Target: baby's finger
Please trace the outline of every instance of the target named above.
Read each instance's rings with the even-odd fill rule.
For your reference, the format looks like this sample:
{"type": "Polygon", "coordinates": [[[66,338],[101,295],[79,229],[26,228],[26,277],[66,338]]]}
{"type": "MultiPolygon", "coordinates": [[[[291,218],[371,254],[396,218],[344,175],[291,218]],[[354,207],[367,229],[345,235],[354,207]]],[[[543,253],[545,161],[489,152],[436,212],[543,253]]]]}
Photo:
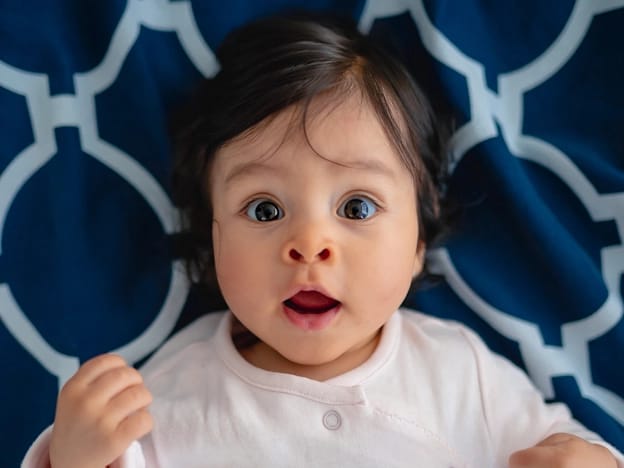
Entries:
{"type": "Polygon", "coordinates": [[[538,443],[536,446],[554,446],[558,445],[565,444],[576,441],[581,442],[585,442],[577,436],[571,434],[565,433],[554,433],[538,443]]]}
{"type": "Polygon", "coordinates": [[[113,420],[118,424],[132,413],[145,408],[151,404],[152,400],[152,396],[148,389],[143,384],[139,384],[127,388],[112,398],[106,408],[107,416],[113,420]]]}
{"type": "Polygon", "coordinates": [[[137,385],[142,384],[143,380],[139,372],[134,368],[127,366],[123,366],[110,369],[104,373],[100,375],[88,385],[92,398],[102,404],[106,404],[118,394],[130,387],[137,385]]]}
{"type": "MultiPolygon", "coordinates": [[[[85,398],[87,395],[90,402],[93,395],[91,391],[87,392],[90,383],[104,373],[116,368],[122,368],[127,366],[120,356],[109,354],[105,355],[101,355],[88,361],[80,367],[76,374],[69,379],[60,391],[58,398],[57,411],[67,405],[70,407],[82,407],[87,403],[87,409],[91,410],[93,405],[89,404],[85,398]]],[[[101,398],[94,399],[101,404],[106,401],[101,398]]]]}
{"type": "Polygon", "coordinates": [[[555,448],[547,446],[536,446],[513,453],[509,459],[509,468],[544,468],[556,466],[567,466],[564,464],[555,464],[555,462],[562,463],[561,456],[566,454],[561,452],[561,451],[555,448]]]}
{"type": "Polygon", "coordinates": [[[569,434],[556,433],[539,442],[536,446],[515,452],[509,457],[509,468],[522,468],[529,467],[534,468],[558,466],[567,466],[565,465],[555,465],[555,462],[562,463],[561,457],[565,459],[567,455],[565,448],[568,443],[575,437],[569,434]]]}
{"type": "Polygon", "coordinates": [[[100,458],[105,459],[104,466],[108,466],[125,452],[133,441],[138,439],[145,435],[152,429],[153,423],[152,417],[147,409],[143,408],[130,414],[121,421],[115,422],[107,415],[98,422],[97,433],[101,436],[96,448],[100,453],[105,454],[100,458]]]}
{"type": "Polygon", "coordinates": [[[135,385],[124,390],[104,406],[100,406],[97,413],[93,413],[91,418],[98,434],[104,434],[106,439],[110,439],[111,446],[115,452],[120,446],[115,442],[119,428],[126,419],[135,413],[145,411],[152,400],[152,396],[145,386],[141,385],[135,385]]]}
{"type": "Polygon", "coordinates": [[[116,439],[126,447],[133,441],[139,439],[150,432],[153,427],[153,419],[147,407],[134,412],[121,421],[117,429],[116,434],[116,439]]]}
{"type": "Polygon", "coordinates": [[[100,376],[112,369],[127,366],[126,362],[119,355],[111,354],[102,354],[91,359],[83,364],[75,375],[69,380],[78,385],[87,385],[100,376]]]}

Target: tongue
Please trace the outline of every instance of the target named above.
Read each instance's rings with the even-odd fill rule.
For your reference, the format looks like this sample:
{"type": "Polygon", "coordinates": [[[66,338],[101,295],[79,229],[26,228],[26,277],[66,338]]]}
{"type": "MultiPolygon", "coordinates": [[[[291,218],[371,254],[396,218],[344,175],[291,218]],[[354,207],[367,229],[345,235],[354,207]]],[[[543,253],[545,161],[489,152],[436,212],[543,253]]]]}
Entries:
{"type": "Polygon", "coordinates": [[[301,291],[287,301],[286,300],[286,305],[301,313],[317,313],[326,311],[338,305],[338,301],[330,298],[316,291],[301,291]]]}

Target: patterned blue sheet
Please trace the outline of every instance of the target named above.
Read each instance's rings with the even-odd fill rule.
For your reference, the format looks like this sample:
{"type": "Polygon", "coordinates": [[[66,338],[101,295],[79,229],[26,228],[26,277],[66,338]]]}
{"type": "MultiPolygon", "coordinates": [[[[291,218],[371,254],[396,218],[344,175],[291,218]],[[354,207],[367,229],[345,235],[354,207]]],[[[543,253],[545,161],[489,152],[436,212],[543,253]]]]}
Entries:
{"type": "Polygon", "coordinates": [[[408,304],[431,314],[462,320],[477,329],[491,346],[525,368],[547,398],[568,402],[577,418],[624,451],[624,326],[622,301],[624,262],[624,31],[624,0],[526,2],[355,0],[189,2],[184,0],[29,1],[8,0],[0,3],[0,364],[4,383],[0,390],[0,466],[17,466],[29,443],[52,419],[57,390],[85,359],[106,351],[116,351],[133,363],[140,363],[174,330],[217,303],[201,304],[188,286],[179,264],[170,260],[169,234],[175,231],[175,215],[168,193],[169,162],[166,114],[202,76],[212,75],[218,67],[212,52],[230,29],[254,17],[293,7],[337,10],[358,19],[361,29],[383,38],[417,74],[425,74],[427,88],[453,110],[457,125],[452,145],[456,161],[451,189],[466,209],[459,232],[431,256],[445,280],[441,285],[410,295],[408,304]]]}

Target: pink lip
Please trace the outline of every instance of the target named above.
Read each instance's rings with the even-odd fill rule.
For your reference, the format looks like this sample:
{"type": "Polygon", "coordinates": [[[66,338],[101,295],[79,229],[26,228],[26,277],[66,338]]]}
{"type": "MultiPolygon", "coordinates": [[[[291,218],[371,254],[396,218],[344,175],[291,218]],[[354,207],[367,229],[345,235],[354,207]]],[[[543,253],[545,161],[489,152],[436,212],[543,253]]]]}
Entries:
{"type": "Polygon", "coordinates": [[[283,310],[286,316],[291,323],[301,329],[314,331],[321,330],[330,325],[330,324],[341,309],[341,305],[339,302],[338,305],[322,313],[312,313],[306,314],[300,313],[283,304],[283,310]]]}
{"type": "Polygon", "coordinates": [[[326,297],[333,298],[333,296],[323,287],[319,285],[299,285],[290,289],[286,296],[282,300],[283,302],[291,298],[300,292],[316,291],[326,296],[326,297]]]}
{"type": "Polygon", "coordinates": [[[300,292],[316,291],[333,300],[333,296],[327,292],[323,287],[307,285],[297,287],[292,290],[290,295],[284,300],[282,304],[284,312],[289,321],[300,329],[314,331],[323,329],[330,325],[334,318],[342,308],[342,304],[336,300],[337,305],[323,312],[309,313],[302,313],[289,307],[287,304],[289,300],[300,292]]]}

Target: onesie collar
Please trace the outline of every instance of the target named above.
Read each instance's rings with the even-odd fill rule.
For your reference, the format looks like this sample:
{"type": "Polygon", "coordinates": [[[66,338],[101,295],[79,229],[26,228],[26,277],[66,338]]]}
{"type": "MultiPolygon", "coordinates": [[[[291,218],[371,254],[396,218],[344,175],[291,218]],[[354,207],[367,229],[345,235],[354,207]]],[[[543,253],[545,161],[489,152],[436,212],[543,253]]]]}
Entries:
{"type": "Polygon", "coordinates": [[[230,333],[233,316],[230,311],[224,315],[219,324],[215,337],[215,343],[218,355],[226,366],[241,379],[254,386],[263,389],[299,395],[306,398],[329,404],[363,404],[366,400],[363,387],[366,382],[373,377],[392,360],[398,347],[402,322],[401,312],[396,311],[382,329],[381,337],[376,349],[368,360],[359,366],[345,373],[321,382],[304,377],[293,375],[268,371],[254,366],[244,359],[235,348],[230,333]]]}

